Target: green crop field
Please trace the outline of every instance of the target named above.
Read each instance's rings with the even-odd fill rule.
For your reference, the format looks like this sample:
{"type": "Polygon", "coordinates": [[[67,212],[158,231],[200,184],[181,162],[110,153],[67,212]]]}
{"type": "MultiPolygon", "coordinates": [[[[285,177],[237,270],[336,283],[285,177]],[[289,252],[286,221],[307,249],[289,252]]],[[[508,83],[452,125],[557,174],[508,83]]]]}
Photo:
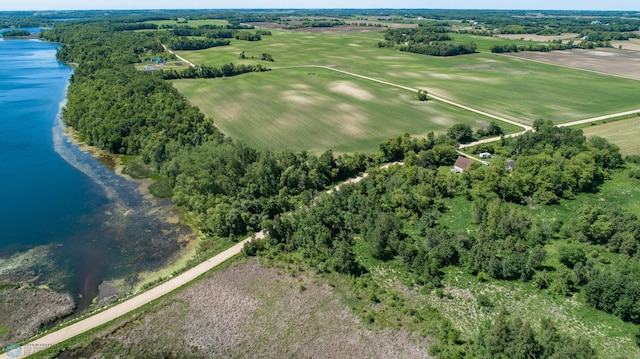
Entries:
{"type": "MultiPolygon", "coordinates": [[[[253,64],[259,63],[273,68],[275,73],[285,67],[307,65],[330,65],[339,69],[377,78],[406,86],[425,89],[432,93],[493,114],[529,124],[540,118],[560,123],[639,108],[637,100],[640,96],[640,88],[637,81],[529,61],[485,52],[455,57],[437,57],[413,54],[375,46],[384,39],[381,33],[342,32],[321,31],[313,32],[272,30],[273,36],[263,36],[261,41],[250,42],[233,40],[230,46],[194,51],[182,51],[177,53],[198,64],[217,66],[230,62],[253,64]],[[270,53],[275,60],[272,64],[258,60],[263,52],[270,53]],[[239,55],[243,50],[247,56],[256,59],[240,60],[239,55]]],[[[464,35],[455,35],[461,41],[471,40],[480,42],[481,50],[488,46],[485,42],[510,43],[520,41],[464,35]]]]}
{"type": "MultiPolygon", "coordinates": [[[[230,78],[209,80],[205,79],[175,81],[174,85],[205,113],[215,121],[216,125],[233,138],[257,147],[275,150],[279,149],[308,150],[315,153],[330,149],[340,152],[371,152],[376,150],[379,143],[392,136],[407,133],[418,136],[424,136],[430,131],[442,133],[454,123],[467,123],[476,128],[491,121],[479,115],[433,101],[420,102],[408,91],[319,68],[293,68],[263,73],[254,73],[230,78]]],[[[520,131],[518,127],[504,123],[499,123],[505,132],[520,131]]]]}
{"type": "Polygon", "coordinates": [[[629,119],[591,126],[583,128],[583,132],[587,137],[594,136],[598,136],[603,137],[619,146],[622,154],[625,155],[640,155],[640,141],[637,140],[640,138],[640,117],[634,117],[629,119]]]}

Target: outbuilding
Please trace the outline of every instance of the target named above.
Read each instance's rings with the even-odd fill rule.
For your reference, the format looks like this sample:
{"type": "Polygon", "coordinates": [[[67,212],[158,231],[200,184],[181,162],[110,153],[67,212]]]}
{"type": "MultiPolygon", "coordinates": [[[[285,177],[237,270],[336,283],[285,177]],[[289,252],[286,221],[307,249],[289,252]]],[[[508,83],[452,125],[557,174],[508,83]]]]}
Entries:
{"type": "Polygon", "coordinates": [[[467,170],[471,167],[472,161],[468,158],[459,155],[456,161],[452,170],[452,172],[457,173],[461,173],[467,170]]]}

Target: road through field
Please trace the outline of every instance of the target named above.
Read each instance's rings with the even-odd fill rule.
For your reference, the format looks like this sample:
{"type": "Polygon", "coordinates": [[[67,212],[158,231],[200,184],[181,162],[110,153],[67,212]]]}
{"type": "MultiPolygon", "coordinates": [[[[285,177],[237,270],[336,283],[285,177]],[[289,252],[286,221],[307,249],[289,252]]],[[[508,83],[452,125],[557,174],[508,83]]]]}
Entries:
{"type": "Polygon", "coordinates": [[[253,239],[263,239],[267,234],[262,230],[247,238],[228,249],[171,279],[153,288],[99,313],[50,333],[10,351],[4,352],[0,355],[0,359],[19,358],[34,354],[51,346],[56,345],[92,329],[109,322],[171,292],[190,282],[234,256],[240,253],[245,243],[253,239]],[[7,352],[20,355],[9,356],[7,352]]]}
{"type": "MultiPolygon", "coordinates": [[[[35,340],[9,351],[0,354],[0,359],[18,358],[34,354],[54,345],[58,344],[113,320],[171,292],[183,286],[241,252],[244,243],[253,239],[263,239],[266,235],[265,231],[260,231],[213,257],[167,281],[153,288],[103,311],[45,335],[35,340]],[[9,353],[18,355],[8,355],[9,353]]],[[[508,137],[517,136],[527,131],[533,131],[532,127],[494,115],[445,99],[435,95],[429,94],[432,99],[491,118],[521,127],[524,131],[514,134],[508,135],[508,137]]],[[[320,68],[371,81],[407,90],[413,92],[419,92],[417,89],[366,76],[333,68],[328,66],[312,65],[308,66],[295,66],[301,68],[320,68]]],[[[560,124],[557,126],[564,127],[587,123],[640,113],[640,109],[629,111],[560,124]]],[[[482,143],[496,142],[501,137],[493,137],[470,143],[461,145],[460,148],[470,147],[482,143]]],[[[344,182],[349,183],[357,182],[365,178],[366,174],[344,182]]],[[[192,66],[196,66],[182,57],[175,55],[181,60],[192,66]]],[[[340,184],[327,192],[339,190],[340,184]]]]}
{"type": "Polygon", "coordinates": [[[640,114],[640,109],[623,112],[600,116],[587,119],[579,120],[571,122],[559,124],[555,125],[558,127],[568,127],[583,124],[604,120],[636,114],[640,114]]]}
{"type": "Polygon", "coordinates": [[[180,60],[186,63],[191,67],[195,67],[195,64],[191,62],[183,57],[177,54],[171,50],[165,45],[162,45],[162,46],[168,53],[172,54],[178,58],[180,60]]]}
{"type": "MultiPolygon", "coordinates": [[[[487,117],[521,127],[525,131],[532,130],[532,127],[524,124],[501,117],[452,101],[430,93],[427,96],[437,101],[441,102],[487,117]]],[[[341,70],[329,66],[315,65],[310,65],[308,66],[294,66],[298,68],[320,68],[367,80],[403,89],[416,93],[420,90],[417,89],[375,78],[341,70]]]]}

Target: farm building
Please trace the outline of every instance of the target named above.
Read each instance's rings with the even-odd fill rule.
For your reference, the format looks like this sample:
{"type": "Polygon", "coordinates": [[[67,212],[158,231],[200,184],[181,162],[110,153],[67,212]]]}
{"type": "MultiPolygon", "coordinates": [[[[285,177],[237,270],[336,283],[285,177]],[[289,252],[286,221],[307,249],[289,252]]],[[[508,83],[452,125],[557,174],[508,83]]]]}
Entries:
{"type": "Polygon", "coordinates": [[[456,161],[452,170],[452,172],[457,173],[461,173],[467,170],[471,167],[471,160],[467,158],[459,155],[456,161]]]}
{"type": "Polygon", "coordinates": [[[516,165],[516,161],[512,159],[508,159],[506,162],[506,169],[509,170],[514,170],[516,165]]]}

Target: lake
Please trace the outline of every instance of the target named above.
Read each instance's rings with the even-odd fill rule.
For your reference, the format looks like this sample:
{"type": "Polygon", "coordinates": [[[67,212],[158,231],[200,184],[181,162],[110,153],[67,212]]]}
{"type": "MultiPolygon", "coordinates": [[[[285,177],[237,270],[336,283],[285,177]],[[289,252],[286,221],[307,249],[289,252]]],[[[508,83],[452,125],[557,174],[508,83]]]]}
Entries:
{"type": "Polygon", "coordinates": [[[80,308],[86,307],[97,294],[99,285],[104,282],[118,283],[108,287],[133,288],[142,273],[160,270],[174,262],[193,238],[190,229],[177,223],[177,216],[168,200],[160,201],[143,196],[137,183],[125,180],[69,140],[59,117],[72,69],[55,59],[57,45],[36,40],[0,40],[0,283],[30,283],[36,285],[48,285],[54,289],[73,293],[80,308]]]}

